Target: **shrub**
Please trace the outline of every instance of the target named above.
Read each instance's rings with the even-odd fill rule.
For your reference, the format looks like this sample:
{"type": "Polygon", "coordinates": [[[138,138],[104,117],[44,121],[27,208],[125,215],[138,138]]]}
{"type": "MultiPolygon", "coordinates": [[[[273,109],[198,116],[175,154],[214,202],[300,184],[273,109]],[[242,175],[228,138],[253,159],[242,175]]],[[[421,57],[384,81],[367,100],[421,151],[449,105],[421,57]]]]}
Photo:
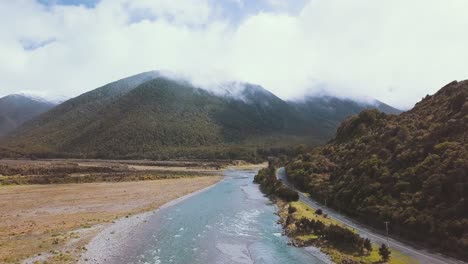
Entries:
{"type": "Polygon", "coordinates": [[[297,210],[294,206],[290,205],[288,209],[288,214],[292,214],[296,212],[297,210]]]}
{"type": "Polygon", "coordinates": [[[297,201],[299,200],[299,194],[295,191],[287,187],[283,186],[282,186],[280,187],[279,187],[276,193],[277,193],[278,197],[281,197],[279,198],[283,199],[288,202],[297,201]]]}
{"type": "Polygon", "coordinates": [[[390,255],[391,253],[387,245],[386,244],[382,244],[380,248],[379,249],[379,255],[381,256],[382,260],[386,262],[390,259],[390,255]]]}
{"type": "Polygon", "coordinates": [[[372,246],[371,242],[367,237],[364,241],[364,248],[368,250],[368,251],[372,251],[372,246]]]}

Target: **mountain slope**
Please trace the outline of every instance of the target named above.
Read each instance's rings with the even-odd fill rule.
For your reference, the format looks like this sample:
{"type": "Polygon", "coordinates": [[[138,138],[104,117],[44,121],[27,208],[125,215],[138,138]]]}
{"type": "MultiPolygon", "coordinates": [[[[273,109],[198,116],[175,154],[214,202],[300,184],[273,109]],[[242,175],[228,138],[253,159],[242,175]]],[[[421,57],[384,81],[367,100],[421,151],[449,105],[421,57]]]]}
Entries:
{"type": "Polygon", "coordinates": [[[286,168],[289,179],[298,187],[308,192],[315,198],[329,205],[378,228],[384,228],[383,221],[391,221],[390,232],[468,261],[468,133],[468,81],[450,83],[433,96],[426,97],[411,110],[399,115],[388,115],[372,110],[363,111],[358,116],[350,117],[341,124],[334,139],[328,144],[291,161],[286,168]]]}
{"type": "Polygon", "coordinates": [[[288,102],[282,100],[260,86],[240,83],[227,84],[214,91],[197,88],[185,81],[163,77],[157,72],[148,72],[120,80],[74,98],[22,126],[14,135],[4,140],[2,145],[19,155],[30,154],[49,157],[64,156],[113,158],[160,158],[181,157],[204,158],[255,158],[257,148],[265,149],[302,143],[315,144],[324,142],[331,137],[341,116],[327,116],[322,119],[309,118],[315,113],[307,113],[288,102]],[[328,130],[319,130],[326,125],[328,130]]]}
{"type": "Polygon", "coordinates": [[[0,98],[0,137],[3,136],[12,131],[25,122],[54,107],[56,104],[47,101],[36,99],[25,95],[16,94],[10,95],[0,98]]]}
{"type": "Polygon", "coordinates": [[[374,108],[382,112],[389,114],[400,114],[401,111],[376,100],[374,103],[361,102],[357,102],[350,99],[343,99],[331,96],[307,96],[302,99],[288,102],[298,112],[302,119],[311,124],[315,124],[315,132],[331,138],[335,133],[337,128],[343,120],[352,115],[356,115],[366,109],[372,109],[374,108]]]}
{"type": "Polygon", "coordinates": [[[66,153],[79,156],[100,157],[162,157],[159,155],[172,155],[182,149],[185,153],[197,148],[239,143],[249,139],[254,141],[278,134],[287,136],[291,129],[288,122],[294,119],[288,105],[280,99],[260,87],[245,87],[245,101],[234,98],[217,96],[205,90],[193,87],[188,83],[150,76],[150,80],[121,86],[120,81],[97,89],[69,101],[22,127],[15,136],[9,138],[5,141],[11,149],[19,152],[32,153],[66,153]]]}

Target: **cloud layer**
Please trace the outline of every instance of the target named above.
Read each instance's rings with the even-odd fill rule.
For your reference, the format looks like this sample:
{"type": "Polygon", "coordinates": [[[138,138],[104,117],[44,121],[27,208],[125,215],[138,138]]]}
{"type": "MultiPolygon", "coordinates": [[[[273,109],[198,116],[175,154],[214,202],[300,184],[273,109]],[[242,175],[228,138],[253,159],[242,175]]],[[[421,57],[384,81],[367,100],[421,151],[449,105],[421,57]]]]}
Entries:
{"type": "Polygon", "coordinates": [[[117,79],[148,70],[168,70],[186,76],[202,86],[228,80],[244,81],[259,84],[283,98],[299,97],[305,93],[326,92],[347,97],[373,97],[401,108],[409,108],[423,96],[432,93],[449,81],[468,78],[468,36],[466,32],[468,25],[468,0],[357,0],[353,1],[337,0],[286,1],[270,0],[219,0],[102,0],[90,6],[87,0],[85,5],[42,4],[32,0],[0,1],[0,96],[24,90],[39,94],[75,96],[117,79]]]}

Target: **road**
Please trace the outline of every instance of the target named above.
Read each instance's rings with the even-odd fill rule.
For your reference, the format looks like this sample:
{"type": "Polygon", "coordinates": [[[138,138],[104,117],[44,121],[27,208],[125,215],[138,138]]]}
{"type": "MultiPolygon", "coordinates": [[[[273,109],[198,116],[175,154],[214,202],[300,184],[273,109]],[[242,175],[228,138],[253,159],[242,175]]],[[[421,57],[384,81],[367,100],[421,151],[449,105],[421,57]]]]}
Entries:
{"type": "Polygon", "coordinates": [[[281,180],[282,183],[295,190],[299,193],[300,200],[313,208],[320,208],[330,217],[345,224],[346,225],[355,230],[363,237],[369,238],[373,243],[378,244],[386,243],[393,249],[418,260],[422,264],[467,264],[465,262],[447,257],[437,253],[428,252],[428,250],[418,249],[401,241],[398,241],[393,238],[388,238],[388,244],[386,236],[372,230],[371,228],[357,222],[329,208],[326,208],[321,204],[310,198],[310,197],[299,191],[291,184],[287,181],[286,173],[284,168],[277,169],[277,178],[281,180]]]}

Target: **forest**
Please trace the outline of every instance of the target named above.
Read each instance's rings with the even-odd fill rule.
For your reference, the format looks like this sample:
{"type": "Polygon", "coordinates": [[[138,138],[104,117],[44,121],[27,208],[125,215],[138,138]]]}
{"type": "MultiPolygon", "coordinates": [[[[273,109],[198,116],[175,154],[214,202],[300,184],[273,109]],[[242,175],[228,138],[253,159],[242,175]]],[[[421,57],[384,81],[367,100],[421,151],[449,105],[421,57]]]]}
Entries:
{"type": "MultiPolygon", "coordinates": [[[[241,159],[253,162],[264,160],[277,149],[299,144],[315,145],[322,144],[332,137],[338,125],[347,115],[357,113],[371,105],[330,97],[308,98],[302,101],[284,101],[260,86],[246,83],[232,85],[241,87],[237,94],[228,93],[231,87],[226,88],[226,94],[220,94],[194,86],[187,81],[172,79],[160,76],[157,72],[147,72],[113,82],[69,100],[27,122],[11,133],[0,139],[0,157],[54,158],[144,159],[164,160],[169,159],[241,159]]],[[[385,111],[399,111],[377,101],[375,105],[385,111]]]]}
{"type": "Polygon", "coordinates": [[[391,222],[389,233],[464,260],[468,260],[468,133],[468,81],[449,83],[433,96],[427,96],[410,111],[397,115],[388,115],[375,110],[367,110],[344,121],[338,129],[336,137],[327,144],[295,157],[286,166],[287,177],[297,188],[308,193],[314,198],[323,203],[376,228],[383,230],[385,221],[391,222]]]}

